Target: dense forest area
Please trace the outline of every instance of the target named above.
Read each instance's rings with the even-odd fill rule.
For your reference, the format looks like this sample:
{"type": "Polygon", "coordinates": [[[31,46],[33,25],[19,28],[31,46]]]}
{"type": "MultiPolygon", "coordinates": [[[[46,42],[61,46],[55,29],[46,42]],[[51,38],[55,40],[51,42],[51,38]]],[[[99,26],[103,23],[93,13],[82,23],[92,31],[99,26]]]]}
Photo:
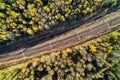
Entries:
{"type": "Polygon", "coordinates": [[[61,24],[66,22],[78,20],[87,15],[87,14],[94,13],[94,12],[104,8],[105,9],[111,8],[111,7],[116,5],[117,4],[119,0],[76,0],[78,1],[74,0],[0,0],[0,45],[10,44],[12,41],[16,41],[21,39],[24,37],[34,36],[36,32],[36,34],[45,32],[50,29],[56,29],[58,24],[61,24]]]}
{"type": "MultiPolygon", "coordinates": [[[[120,80],[120,29],[120,25],[119,25],[112,31],[93,40],[84,43],[80,43],[72,45],[64,49],[56,51],[50,53],[42,54],[39,52],[37,52],[41,55],[38,55],[23,59],[4,63],[0,63],[0,80],[120,80]]],[[[57,29],[57,25],[67,23],[65,22],[70,22],[77,21],[81,19],[90,14],[92,14],[98,11],[102,11],[106,10],[109,11],[109,9],[114,11],[114,10],[119,8],[120,10],[120,0],[0,0],[0,46],[1,50],[2,50],[1,46],[10,44],[11,43],[30,37],[37,35],[52,29],[57,29]]]]}
{"type": "MultiPolygon", "coordinates": [[[[88,42],[84,44],[78,44],[68,48],[47,54],[42,55],[26,60],[26,62],[19,64],[18,64],[15,66],[8,67],[0,70],[0,80],[120,80],[120,39],[120,27],[118,27],[119,29],[106,35],[100,37],[92,41],[88,42]]],[[[5,67],[5,65],[0,65],[0,67],[5,67]]],[[[14,63],[13,61],[12,63],[14,63]]],[[[17,63],[16,61],[15,63],[17,63]]],[[[10,64],[11,66],[11,63],[10,64]]]]}

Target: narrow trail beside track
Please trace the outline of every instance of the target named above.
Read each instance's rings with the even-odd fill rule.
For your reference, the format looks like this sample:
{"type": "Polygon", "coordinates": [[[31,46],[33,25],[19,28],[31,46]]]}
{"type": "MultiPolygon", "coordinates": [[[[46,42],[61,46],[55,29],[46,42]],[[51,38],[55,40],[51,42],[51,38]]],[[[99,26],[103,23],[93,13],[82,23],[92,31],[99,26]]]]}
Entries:
{"type": "MultiPolygon", "coordinates": [[[[95,21],[89,23],[79,27],[79,28],[74,29],[70,31],[65,34],[63,34],[52,39],[48,41],[41,43],[37,44],[34,46],[27,48],[22,48],[18,50],[11,52],[10,52],[6,54],[1,54],[0,57],[0,63],[8,62],[14,60],[22,59],[26,59],[26,58],[34,56],[45,53],[49,53],[55,51],[67,48],[67,47],[71,46],[75,43],[82,43],[88,40],[93,39],[104,34],[109,32],[116,27],[120,25],[120,12],[116,12],[116,13],[111,14],[105,17],[95,21]]],[[[31,42],[30,44],[32,44],[31,42]]]]}

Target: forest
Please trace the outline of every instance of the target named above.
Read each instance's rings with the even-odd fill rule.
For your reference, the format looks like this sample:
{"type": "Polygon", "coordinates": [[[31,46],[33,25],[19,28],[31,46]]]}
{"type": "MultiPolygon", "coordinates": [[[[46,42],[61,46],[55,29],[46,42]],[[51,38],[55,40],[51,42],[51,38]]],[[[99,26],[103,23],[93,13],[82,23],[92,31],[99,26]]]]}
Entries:
{"type": "Polygon", "coordinates": [[[74,21],[79,20],[83,17],[89,14],[93,14],[93,13],[101,10],[102,11],[106,9],[111,9],[113,6],[118,5],[119,1],[119,0],[81,0],[56,0],[58,1],[54,0],[0,0],[0,45],[4,45],[4,46],[15,42],[27,37],[35,36],[37,34],[43,34],[49,30],[54,29],[54,31],[57,29],[58,25],[66,22],[70,22],[69,23],[74,21]]]}
{"type": "Polygon", "coordinates": [[[33,57],[21,63],[16,65],[10,66],[7,65],[11,65],[17,62],[12,62],[6,65],[9,66],[6,69],[5,64],[1,65],[0,66],[1,70],[0,68],[0,80],[119,80],[120,78],[120,36],[120,28],[119,26],[117,30],[100,37],[94,40],[87,42],[83,44],[78,44],[68,48],[54,52],[47,54],[40,55],[35,57],[33,57]]]}
{"type": "MultiPolygon", "coordinates": [[[[120,29],[120,25],[117,26],[117,27],[110,32],[91,40],[83,43],[79,43],[74,45],[72,45],[64,49],[51,52],[50,53],[42,54],[38,51],[39,55],[34,56],[24,59],[12,61],[9,61],[5,63],[0,63],[0,80],[120,80],[120,29]]],[[[120,11],[120,0],[0,0],[0,46],[1,50],[2,50],[1,46],[5,46],[23,39],[26,38],[30,38],[37,35],[43,34],[49,30],[56,30],[58,27],[58,25],[63,24],[67,22],[70,23],[74,21],[78,21],[91,14],[98,13],[98,12],[107,11],[108,13],[113,12],[116,10],[120,11]]],[[[3,55],[3,53],[0,57],[0,59],[3,55]]]]}

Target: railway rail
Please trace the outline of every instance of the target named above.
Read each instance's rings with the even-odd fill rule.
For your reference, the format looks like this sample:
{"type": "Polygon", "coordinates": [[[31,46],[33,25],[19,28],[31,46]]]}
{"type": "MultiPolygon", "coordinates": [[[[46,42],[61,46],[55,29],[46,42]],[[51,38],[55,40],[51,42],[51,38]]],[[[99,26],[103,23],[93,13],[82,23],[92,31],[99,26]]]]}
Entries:
{"type": "Polygon", "coordinates": [[[115,28],[120,25],[120,11],[119,13],[109,18],[107,18],[103,20],[99,20],[95,21],[95,23],[93,22],[89,23],[78,28],[71,31],[66,34],[60,36],[50,40],[43,43],[40,43],[34,46],[27,48],[20,49],[6,54],[1,54],[0,57],[0,63],[8,62],[11,61],[19,59],[25,59],[32,56],[35,56],[41,53],[48,53],[59,50],[64,49],[74,44],[75,43],[82,43],[88,40],[95,38],[99,36],[107,33],[111,31],[115,28]]]}

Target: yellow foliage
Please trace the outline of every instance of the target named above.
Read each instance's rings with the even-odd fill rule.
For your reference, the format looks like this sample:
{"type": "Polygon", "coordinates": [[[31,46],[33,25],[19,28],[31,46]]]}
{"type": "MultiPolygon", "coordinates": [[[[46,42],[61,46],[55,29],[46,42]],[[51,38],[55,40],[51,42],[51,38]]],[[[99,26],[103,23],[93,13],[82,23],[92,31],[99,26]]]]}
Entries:
{"type": "Polygon", "coordinates": [[[67,50],[62,50],[62,54],[63,58],[67,57],[68,55],[68,54],[67,50]]]}
{"type": "Polygon", "coordinates": [[[32,28],[34,31],[35,32],[39,31],[39,28],[36,26],[32,26],[32,28]]]}
{"type": "Polygon", "coordinates": [[[22,30],[26,32],[27,30],[27,28],[26,27],[21,28],[24,29],[22,30]]]}
{"type": "Polygon", "coordinates": [[[104,47],[103,50],[105,52],[108,50],[104,47]]]}
{"type": "Polygon", "coordinates": [[[58,56],[60,53],[60,51],[56,51],[58,52],[52,52],[53,55],[58,56]]]}
{"type": "Polygon", "coordinates": [[[34,33],[32,29],[30,27],[29,29],[28,27],[27,32],[29,35],[33,35],[34,33]]]}
{"type": "Polygon", "coordinates": [[[99,44],[103,47],[107,46],[103,43],[99,44]]]}
{"type": "Polygon", "coordinates": [[[0,18],[4,18],[5,17],[4,13],[1,13],[0,11],[0,18]]]}
{"type": "Polygon", "coordinates": [[[15,11],[10,10],[6,12],[8,13],[7,14],[11,15],[12,18],[15,18],[19,16],[20,14],[15,12],[15,11]]]}
{"type": "Polygon", "coordinates": [[[82,5],[80,5],[77,7],[81,9],[82,7],[82,5]]]}
{"type": "Polygon", "coordinates": [[[108,46],[107,48],[107,52],[109,55],[112,51],[113,47],[112,46],[108,46]]]}
{"type": "Polygon", "coordinates": [[[68,15],[66,12],[65,17],[69,17],[69,13],[68,15]]]}
{"type": "Polygon", "coordinates": [[[23,20],[23,22],[22,20],[23,24],[26,24],[26,21],[23,20]]]}
{"type": "Polygon", "coordinates": [[[61,15],[59,14],[58,14],[54,16],[56,17],[54,18],[59,19],[61,15]]]}
{"type": "Polygon", "coordinates": [[[32,69],[30,73],[33,75],[34,73],[34,69],[32,69]]]}
{"type": "Polygon", "coordinates": [[[67,50],[62,50],[63,55],[64,54],[67,54],[68,53],[67,50]]]}
{"type": "Polygon", "coordinates": [[[97,0],[97,2],[102,2],[104,0],[97,0]]]}
{"type": "Polygon", "coordinates": [[[39,6],[43,6],[43,4],[41,0],[36,0],[36,2],[37,2],[39,6]]]}
{"type": "Polygon", "coordinates": [[[60,17],[61,22],[65,22],[65,17],[63,16],[60,17]]]}
{"type": "Polygon", "coordinates": [[[92,43],[93,45],[98,46],[99,45],[98,41],[93,41],[92,43]]]}
{"type": "Polygon", "coordinates": [[[72,53],[72,49],[68,48],[66,49],[67,53],[72,53]]]}
{"type": "Polygon", "coordinates": [[[90,12],[91,10],[88,6],[86,9],[87,12],[90,12]]]}
{"type": "Polygon", "coordinates": [[[113,48],[113,46],[109,46],[108,49],[112,50],[113,48]]]}
{"type": "Polygon", "coordinates": [[[48,6],[44,6],[43,8],[46,12],[50,12],[50,8],[48,6]]]}
{"type": "Polygon", "coordinates": [[[118,38],[119,35],[120,37],[120,33],[118,32],[112,32],[111,37],[112,38],[114,38],[114,40],[117,40],[118,38]]]}
{"type": "Polygon", "coordinates": [[[4,35],[0,35],[0,38],[6,40],[7,40],[7,35],[3,34],[4,35]]]}
{"type": "Polygon", "coordinates": [[[7,17],[6,22],[9,23],[13,22],[13,20],[9,18],[8,19],[7,17]]]}
{"type": "Polygon", "coordinates": [[[29,11],[31,15],[31,16],[35,16],[37,9],[35,8],[31,9],[29,11]]]}
{"type": "Polygon", "coordinates": [[[82,10],[83,15],[84,14],[87,14],[87,11],[86,10],[82,10]]]}
{"type": "Polygon", "coordinates": [[[22,73],[25,73],[27,70],[26,66],[25,68],[24,66],[21,70],[22,73]]]}
{"type": "Polygon", "coordinates": [[[93,45],[89,45],[90,50],[92,53],[96,53],[97,51],[97,47],[93,45]]]}
{"type": "Polygon", "coordinates": [[[34,24],[34,22],[32,20],[28,23],[33,24],[34,24]]]}

